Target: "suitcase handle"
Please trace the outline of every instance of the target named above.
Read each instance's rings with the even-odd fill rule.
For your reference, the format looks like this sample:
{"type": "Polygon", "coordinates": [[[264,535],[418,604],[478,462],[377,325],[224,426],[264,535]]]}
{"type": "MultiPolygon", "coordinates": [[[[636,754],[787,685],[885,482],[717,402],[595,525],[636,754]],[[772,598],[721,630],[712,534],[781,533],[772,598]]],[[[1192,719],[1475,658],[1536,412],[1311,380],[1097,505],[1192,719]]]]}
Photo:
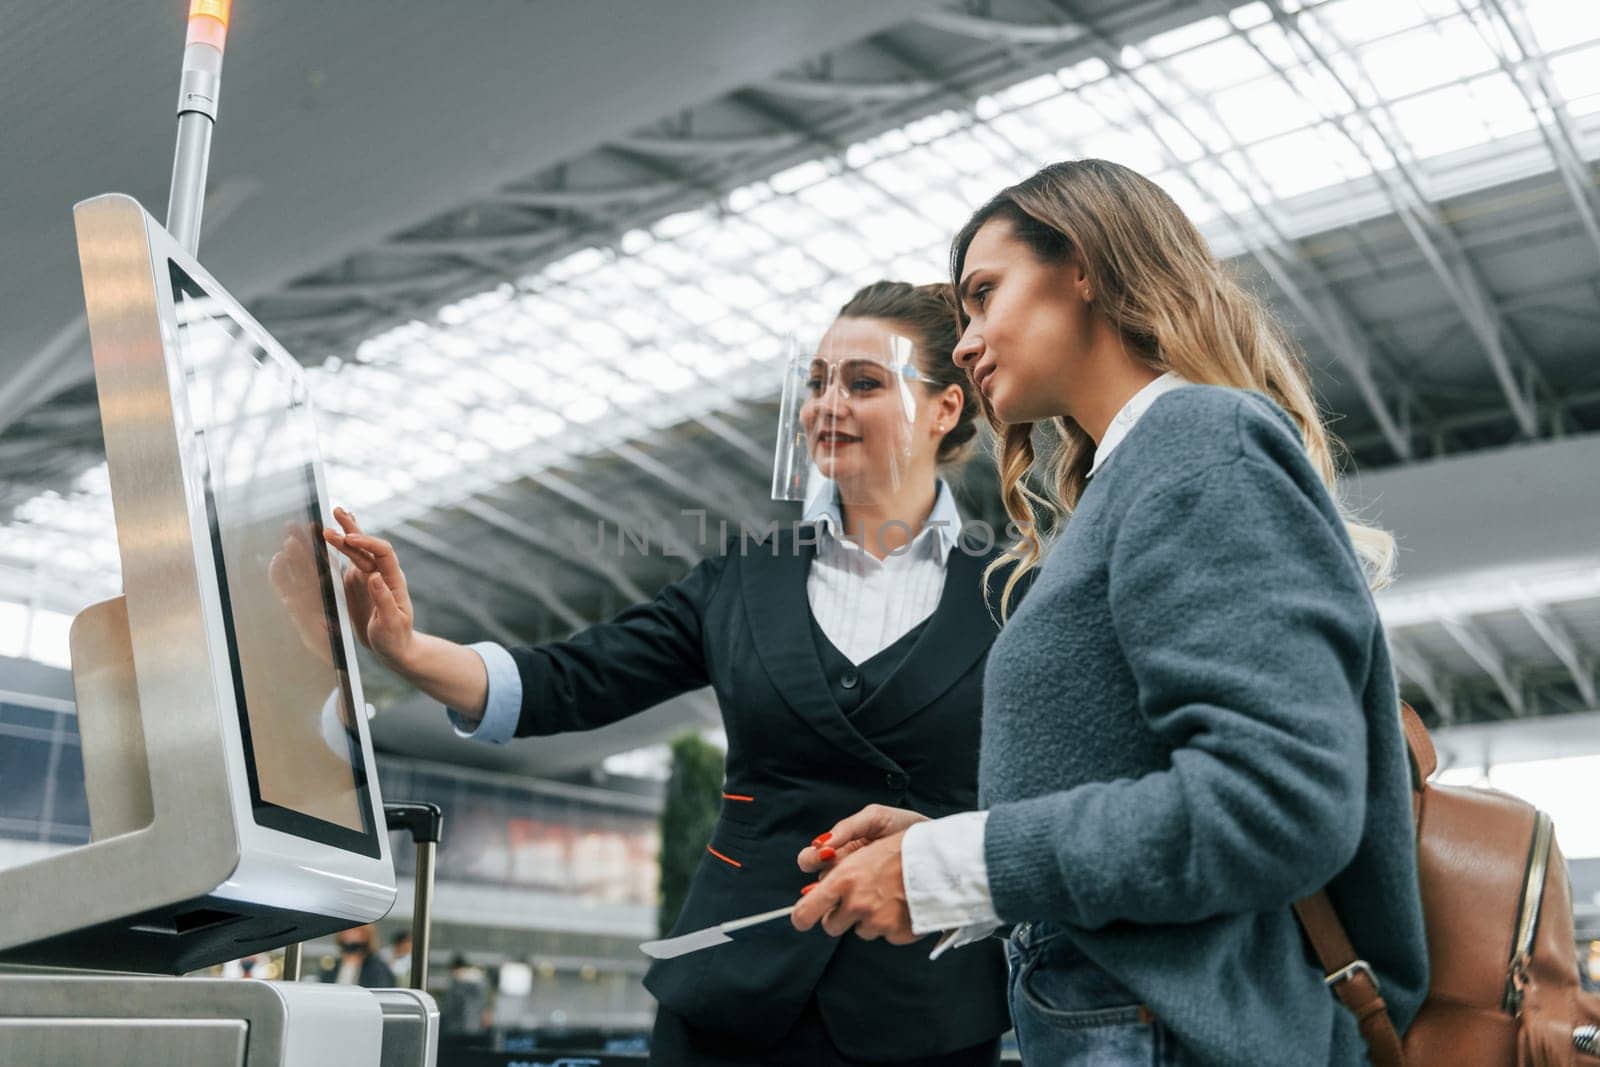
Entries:
{"type": "Polygon", "coordinates": [[[433,890],[435,853],[442,832],[442,809],[436,803],[401,801],[384,803],[384,816],[390,832],[408,832],[416,846],[415,890],[412,922],[413,960],[408,981],[409,988],[425,990],[431,940],[431,903],[433,890]]]}
{"type": "MultiPolygon", "coordinates": [[[[389,832],[408,832],[417,848],[413,918],[413,964],[409,979],[409,988],[425,989],[431,937],[431,902],[433,889],[435,852],[442,834],[442,809],[435,803],[402,801],[383,804],[385,820],[389,832]]],[[[302,966],[302,944],[297,942],[285,947],[282,979],[292,982],[299,980],[302,966]]]]}
{"type": "Polygon", "coordinates": [[[384,803],[384,815],[390,832],[408,831],[415,843],[439,843],[442,827],[442,810],[439,805],[429,802],[418,802],[403,801],[384,803]]]}

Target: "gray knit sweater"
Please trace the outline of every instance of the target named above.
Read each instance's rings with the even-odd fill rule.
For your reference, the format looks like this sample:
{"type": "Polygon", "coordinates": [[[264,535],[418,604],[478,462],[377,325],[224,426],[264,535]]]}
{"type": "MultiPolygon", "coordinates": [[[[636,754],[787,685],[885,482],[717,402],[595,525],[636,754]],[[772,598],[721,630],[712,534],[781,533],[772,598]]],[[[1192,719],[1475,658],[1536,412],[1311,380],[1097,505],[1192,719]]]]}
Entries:
{"type": "Polygon", "coordinates": [[[1325,987],[1289,905],[1326,885],[1356,947],[1377,971],[1390,1012],[1403,1031],[1420,1004],[1428,979],[1406,760],[1393,671],[1373,600],[1337,511],[1283,411],[1256,393],[1193,385],[1160,397],[1090,483],[1027,596],[991,649],[986,672],[980,790],[986,808],[985,857],[996,911],[1007,921],[1050,920],[1066,925],[1083,953],[1128,988],[1202,1061],[1262,1066],[1364,1063],[1364,1050],[1353,1020],[1325,987]]]}

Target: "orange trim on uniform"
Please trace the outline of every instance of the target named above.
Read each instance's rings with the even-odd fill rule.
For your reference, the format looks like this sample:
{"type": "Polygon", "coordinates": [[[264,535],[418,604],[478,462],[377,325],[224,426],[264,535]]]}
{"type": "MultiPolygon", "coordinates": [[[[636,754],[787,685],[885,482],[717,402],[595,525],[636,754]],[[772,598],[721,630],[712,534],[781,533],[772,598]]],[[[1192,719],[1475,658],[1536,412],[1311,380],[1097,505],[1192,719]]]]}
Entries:
{"type": "Polygon", "coordinates": [[[706,847],[709,853],[720,860],[736,868],[742,868],[743,864],[717,851],[708,844],[706,847]]]}
{"type": "Polygon", "coordinates": [[[723,799],[744,802],[754,802],[754,796],[730,794],[725,792],[721,794],[723,799]]]}

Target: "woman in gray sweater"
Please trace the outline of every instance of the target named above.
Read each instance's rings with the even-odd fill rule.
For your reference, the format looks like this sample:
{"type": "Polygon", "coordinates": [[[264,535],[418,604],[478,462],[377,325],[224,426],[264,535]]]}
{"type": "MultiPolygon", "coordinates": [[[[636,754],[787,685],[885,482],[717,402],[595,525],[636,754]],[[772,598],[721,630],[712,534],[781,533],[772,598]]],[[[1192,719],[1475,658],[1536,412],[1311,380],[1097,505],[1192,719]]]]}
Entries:
{"type": "Polygon", "coordinates": [[[1035,568],[1031,589],[994,644],[985,674],[979,811],[932,821],[888,808],[870,808],[832,828],[833,861],[805,849],[799,863],[826,876],[797,906],[794,924],[904,943],[942,929],[953,946],[1007,923],[1013,1017],[1025,1063],[1304,1065],[1366,1062],[1355,1018],[1334,999],[1290,906],[1325,887],[1402,1033],[1425,995],[1427,971],[1406,763],[1393,670],[1371,593],[1392,567],[1392,539],[1346,516],[1332,494],[1333,454],[1297,352],[1261,305],[1231,280],[1178,206],[1154,184],[1117,164],[1087,160],[1052,165],[986,203],[957,235],[951,257],[966,326],[953,358],[973,379],[1003,443],[999,463],[1006,507],[1024,533],[1005,591],[1035,568]],[[1053,500],[1031,493],[1023,479],[1034,466],[1033,425],[1052,421],[1062,442],[1050,462],[1053,500]],[[1070,516],[1046,554],[1034,520],[1039,506],[1070,516]]]}

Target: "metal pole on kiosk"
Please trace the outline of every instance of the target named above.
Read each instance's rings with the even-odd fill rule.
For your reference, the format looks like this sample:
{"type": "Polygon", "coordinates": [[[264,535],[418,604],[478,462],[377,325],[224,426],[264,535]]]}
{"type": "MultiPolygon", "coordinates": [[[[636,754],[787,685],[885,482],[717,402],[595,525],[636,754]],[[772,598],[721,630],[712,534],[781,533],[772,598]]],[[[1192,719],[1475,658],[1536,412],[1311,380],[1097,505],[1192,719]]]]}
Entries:
{"type": "Polygon", "coordinates": [[[197,252],[202,216],[211,139],[217,113],[221,70],[232,0],[191,0],[178,105],[178,135],[170,190],[166,229],[191,253],[197,252]]]}
{"type": "MultiPolygon", "coordinates": [[[[211,141],[217,115],[221,72],[232,0],[191,0],[177,109],[178,133],[170,188],[166,230],[192,254],[197,253],[202,219],[211,141]]],[[[281,979],[296,983],[302,974],[302,944],[296,942],[285,947],[281,979]]]]}

